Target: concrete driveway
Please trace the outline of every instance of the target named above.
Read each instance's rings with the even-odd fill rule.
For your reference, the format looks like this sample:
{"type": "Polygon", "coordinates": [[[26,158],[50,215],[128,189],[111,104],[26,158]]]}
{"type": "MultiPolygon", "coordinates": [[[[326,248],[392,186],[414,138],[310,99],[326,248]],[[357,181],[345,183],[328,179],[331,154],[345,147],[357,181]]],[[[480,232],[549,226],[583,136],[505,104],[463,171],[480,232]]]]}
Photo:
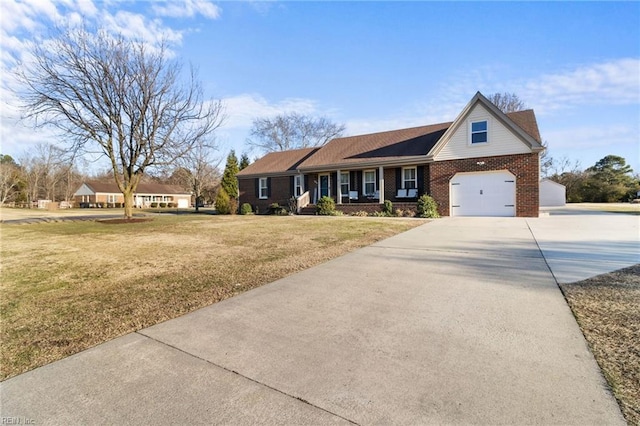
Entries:
{"type": "MultiPolygon", "coordinates": [[[[568,231],[572,223],[555,222],[567,232],[553,232],[555,216],[535,219],[449,218],[435,221],[321,265],[184,316],[114,340],[71,357],[8,380],[1,384],[2,416],[53,424],[174,423],[219,424],[437,424],[625,424],[622,416],[549,269],[548,265],[579,262],[576,258],[564,259],[558,253],[580,244],[583,228],[568,231]],[[559,262],[544,260],[541,251],[557,254],[559,262]]],[[[627,216],[614,216],[597,225],[601,231],[588,239],[596,246],[599,237],[615,246],[616,221],[627,216]]],[[[620,260],[606,260],[611,267],[638,260],[633,256],[620,260]]]]}

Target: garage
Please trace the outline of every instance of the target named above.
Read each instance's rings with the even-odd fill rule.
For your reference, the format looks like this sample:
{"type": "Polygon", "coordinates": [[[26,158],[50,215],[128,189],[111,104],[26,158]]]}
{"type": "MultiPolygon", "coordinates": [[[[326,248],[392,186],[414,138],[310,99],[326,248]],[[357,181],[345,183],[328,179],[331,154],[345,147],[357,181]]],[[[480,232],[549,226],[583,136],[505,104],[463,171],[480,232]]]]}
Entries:
{"type": "Polygon", "coordinates": [[[450,216],[515,216],[516,192],[516,181],[515,176],[506,170],[489,172],[467,173],[458,173],[450,180],[450,216]]]}

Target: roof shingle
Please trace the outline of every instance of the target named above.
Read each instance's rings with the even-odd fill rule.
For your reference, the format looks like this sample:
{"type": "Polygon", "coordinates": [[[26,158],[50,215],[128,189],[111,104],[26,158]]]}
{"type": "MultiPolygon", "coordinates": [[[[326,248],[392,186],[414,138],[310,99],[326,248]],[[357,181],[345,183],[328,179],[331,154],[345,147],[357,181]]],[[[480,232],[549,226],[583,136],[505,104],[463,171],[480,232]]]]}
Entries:
{"type": "Polygon", "coordinates": [[[248,166],[236,175],[242,177],[293,172],[297,169],[300,164],[320,149],[318,148],[304,148],[292,150],[269,153],[248,166]]]}

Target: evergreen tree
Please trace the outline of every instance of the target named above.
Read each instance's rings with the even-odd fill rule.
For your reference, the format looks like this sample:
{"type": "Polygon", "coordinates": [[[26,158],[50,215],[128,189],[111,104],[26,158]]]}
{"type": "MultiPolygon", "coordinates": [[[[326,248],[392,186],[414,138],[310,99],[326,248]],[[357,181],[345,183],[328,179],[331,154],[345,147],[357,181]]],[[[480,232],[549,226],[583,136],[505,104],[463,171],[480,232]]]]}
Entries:
{"type": "MultiPolygon", "coordinates": [[[[237,206],[238,190],[238,181],[236,176],[239,170],[238,160],[233,149],[232,149],[227,158],[224,172],[222,177],[221,184],[221,188],[228,194],[232,204],[237,206]]],[[[235,214],[235,209],[230,212],[235,214]]]]}
{"type": "Polygon", "coordinates": [[[248,156],[245,152],[245,154],[243,154],[241,158],[239,167],[241,171],[242,170],[246,168],[246,167],[250,165],[250,161],[248,156]]]}

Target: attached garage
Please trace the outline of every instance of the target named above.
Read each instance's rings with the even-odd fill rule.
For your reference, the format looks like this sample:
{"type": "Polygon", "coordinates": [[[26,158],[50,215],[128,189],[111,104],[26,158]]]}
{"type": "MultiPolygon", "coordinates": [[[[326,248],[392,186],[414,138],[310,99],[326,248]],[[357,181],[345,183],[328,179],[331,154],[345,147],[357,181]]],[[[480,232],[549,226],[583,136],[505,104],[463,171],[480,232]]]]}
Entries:
{"type": "Polygon", "coordinates": [[[503,216],[508,217],[515,216],[516,210],[516,177],[508,171],[503,170],[499,171],[466,173],[458,173],[450,180],[450,208],[451,216],[503,216]]]}

